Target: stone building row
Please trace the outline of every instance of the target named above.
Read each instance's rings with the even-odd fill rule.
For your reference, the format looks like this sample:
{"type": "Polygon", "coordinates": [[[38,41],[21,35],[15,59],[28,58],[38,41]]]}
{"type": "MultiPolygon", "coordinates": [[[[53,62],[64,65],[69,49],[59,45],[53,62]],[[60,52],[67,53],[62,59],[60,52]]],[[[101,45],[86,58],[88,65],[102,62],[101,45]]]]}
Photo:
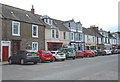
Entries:
{"type": "Polygon", "coordinates": [[[37,51],[41,49],[44,50],[56,50],[63,46],[69,45],[74,46],[76,50],[94,49],[101,48],[108,48],[104,45],[114,44],[110,46],[110,48],[119,44],[119,39],[120,35],[118,31],[118,33],[112,33],[101,30],[99,30],[99,28],[95,26],[91,26],[90,28],[86,28],[82,27],[82,25],[80,21],[79,22],[75,22],[74,19],[66,21],[64,21],[52,18],[46,15],[44,16],[36,14],[35,15],[35,10],[33,6],[32,7],[31,11],[29,11],[18,8],[3,4],[0,4],[0,45],[0,49],[1,53],[0,59],[2,59],[2,61],[7,61],[9,56],[13,53],[19,50],[23,50],[30,49],[37,51]]]}

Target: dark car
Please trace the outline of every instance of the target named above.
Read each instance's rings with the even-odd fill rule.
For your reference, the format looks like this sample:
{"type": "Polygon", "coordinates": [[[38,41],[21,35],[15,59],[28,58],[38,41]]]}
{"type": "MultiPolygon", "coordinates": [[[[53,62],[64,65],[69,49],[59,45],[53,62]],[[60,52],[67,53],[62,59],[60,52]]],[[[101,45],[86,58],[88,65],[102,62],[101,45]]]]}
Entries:
{"type": "Polygon", "coordinates": [[[73,47],[68,46],[67,48],[61,48],[61,51],[65,53],[66,57],[66,59],[70,58],[75,59],[76,57],[76,52],[73,47]]]}
{"type": "Polygon", "coordinates": [[[40,55],[36,52],[30,51],[19,51],[10,56],[8,60],[9,64],[15,64],[13,63],[21,64],[25,64],[29,62],[34,62],[32,63],[37,64],[39,61],[39,56],[37,55],[40,55]]]}

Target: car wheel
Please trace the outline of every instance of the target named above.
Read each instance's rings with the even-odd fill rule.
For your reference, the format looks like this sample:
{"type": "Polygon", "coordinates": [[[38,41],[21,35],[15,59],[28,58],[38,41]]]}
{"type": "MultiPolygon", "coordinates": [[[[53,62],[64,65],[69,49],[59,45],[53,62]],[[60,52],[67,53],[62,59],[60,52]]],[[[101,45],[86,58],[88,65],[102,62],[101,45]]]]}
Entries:
{"type": "Polygon", "coordinates": [[[88,53],[87,57],[89,58],[90,56],[88,53]]]}
{"type": "Polygon", "coordinates": [[[53,57],[53,61],[56,61],[56,59],[57,58],[53,57]]]}
{"type": "Polygon", "coordinates": [[[8,64],[12,64],[12,60],[10,58],[8,62],[10,63],[8,64]]]}
{"type": "Polygon", "coordinates": [[[34,62],[34,64],[37,64],[37,62],[34,62]]]}
{"type": "Polygon", "coordinates": [[[52,62],[53,62],[53,60],[49,61],[52,62]]]}
{"type": "Polygon", "coordinates": [[[42,63],[42,59],[39,59],[39,63],[42,63]]]}
{"type": "Polygon", "coordinates": [[[62,61],[65,61],[65,59],[62,59],[62,61]]]}
{"type": "Polygon", "coordinates": [[[21,65],[25,64],[24,59],[21,59],[20,63],[21,65]]]}
{"type": "Polygon", "coordinates": [[[75,60],[75,57],[71,58],[74,60],[75,60]]]}

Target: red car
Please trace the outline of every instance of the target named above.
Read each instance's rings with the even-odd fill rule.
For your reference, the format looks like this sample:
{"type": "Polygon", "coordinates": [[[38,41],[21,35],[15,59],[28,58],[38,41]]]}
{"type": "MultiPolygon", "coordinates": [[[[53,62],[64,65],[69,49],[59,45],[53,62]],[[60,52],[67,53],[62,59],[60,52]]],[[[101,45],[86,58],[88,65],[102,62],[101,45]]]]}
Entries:
{"type": "Polygon", "coordinates": [[[85,50],[83,54],[84,54],[84,57],[94,57],[96,55],[95,52],[94,52],[90,50],[85,50]]]}
{"type": "Polygon", "coordinates": [[[82,51],[76,51],[76,56],[77,58],[80,57],[82,58],[85,57],[84,52],[82,51]]]}
{"type": "Polygon", "coordinates": [[[53,56],[51,52],[49,51],[40,50],[38,51],[39,53],[40,62],[48,61],[53,62],[53,56]]]}

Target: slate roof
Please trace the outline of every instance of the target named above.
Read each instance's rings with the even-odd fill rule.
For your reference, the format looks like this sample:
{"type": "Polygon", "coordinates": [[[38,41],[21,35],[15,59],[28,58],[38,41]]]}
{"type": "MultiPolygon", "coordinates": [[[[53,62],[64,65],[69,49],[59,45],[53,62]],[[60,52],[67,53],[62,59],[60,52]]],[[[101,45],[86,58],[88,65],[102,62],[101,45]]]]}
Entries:
{"type": "Polygon", "coordinates": [[[75,22],[73,18],[72,20],[63,21],[65,22],[63,23],[71,22],[75,22]]]}
{"type": "Polygon", "coordinates": [[[67,31],[70,32],[70,30],[62,24],[64,23],[64,22],[60,20],[54,19],[53,18],[54,23],[59,29],[59,30],[63,31],[67,31]]]}
{"type": "MultiPolygon", "coordinates": [[[[49,17],[49,19],[53,20],[53,25],[52,26],[58,27],[57,28],[61,31],[69,31],[67,32],[71,31],[66,27],[63,25],[63,21],[55,19],[49,17]]],[[[42,22],[46,27],[44,28],[50,29],[54,29],[56,28],[51,28],[51,25],[50,25],[49,25],[44,22],[43,23],[43,19],[42,22]]],[[[37,15],[35,16],[39,19],[41,19],[42,15],[35,14],[37,15]]],[[[45,18],[44,17],[44,19],[45,19],[45,18]]]]}
{"type": "Polygon", "coordinates": [[[19,8],[17,8],[3,4],[2,5],[2,14],[3,18],[10,19],[10,20],[14,20],[24,22],[30,23],[34,24],[43,25],[35,16],[34,14],[33,14],[29,11],[24,10],[19,8]]]}
{"type": "Polygon", "coordinates": [[[95,36],[94,31],[93,33],[90,29],[83,27],[83,33],[87,35],[95,36]]]}
{"type": "Polygon", "coordinates": [[[47,24],[41,19],[42,15],[35,14],[35,15],[38,19],[39,20],[43,23],[42,24],[46,25],[45,26],[45,28],[50,29],[52,28],[50,28],[51,26],[47,24]]]}
{"type": "Polygon", "coordinates": [[[92,28],[87,28],[89,29],[93,32],[91,33],[94,33],[96,37],[98,37],[102,38],[104,36],[100,34],[99,30],[97,30],[93,27],[94,28],[90,27],[92,28]]]}
{"type": "Polygon", "coordinates": [[[102,38],[103,36],[99,33],[100,32],[92,28],[87,28],[83,27],[83,32],[84,34],[94,36],[102,38]]]}
{"type": "Polygon", "coordinates": [[[112,39],[117,39],[111,35],[113,34],[109,34],[109,38],[112,39]]]}
{"type": "Polygon", "coordinates": [[[109,38],[113,39],[117,39],[116,35],[115,37],[114,35],[113,37],[114,33],[110,33],[109,31],[109,38]]]}

